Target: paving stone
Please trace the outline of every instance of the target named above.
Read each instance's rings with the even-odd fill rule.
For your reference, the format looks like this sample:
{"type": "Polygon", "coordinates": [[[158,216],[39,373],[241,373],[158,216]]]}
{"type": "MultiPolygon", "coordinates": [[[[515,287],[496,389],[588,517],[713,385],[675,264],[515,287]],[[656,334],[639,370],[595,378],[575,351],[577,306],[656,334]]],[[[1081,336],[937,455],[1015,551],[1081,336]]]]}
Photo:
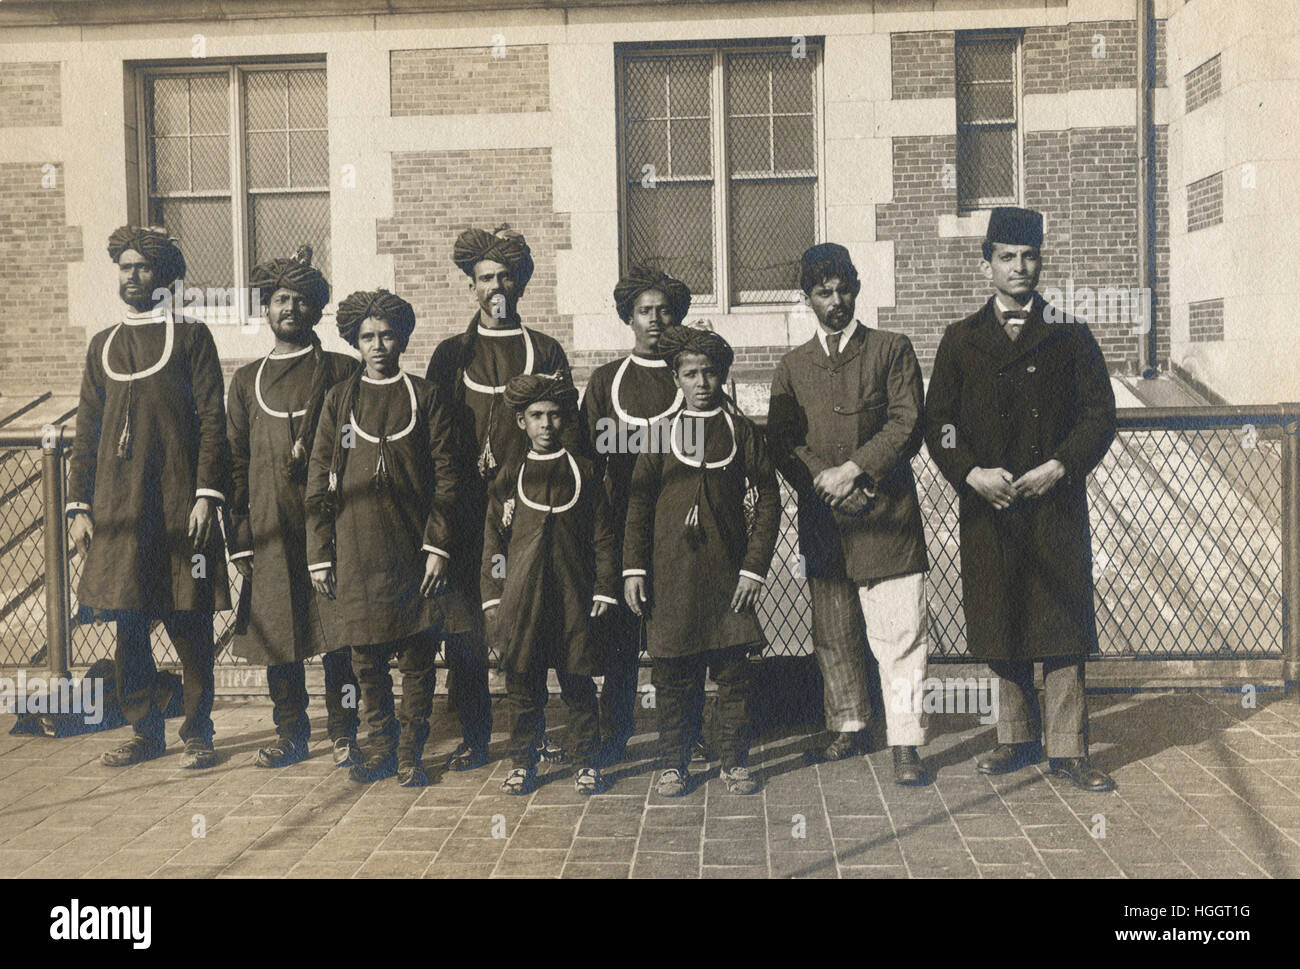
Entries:
{"type": "Polygon", "coordinates": [[[632,872],[632,878],[695,878],[700,876],[699,852],[683,853],[638,850],[635,857],[632,872]]]}
{"type": "Polygon", "coordinates": [[[643,828],[638,840],[638,851],[663,851],[678,852],[687,851],[695,853],[699,851],[702,838],[702,831],[700,827],[643,828]]]}
{"type": "Polygon", "coordinates": [[[548,849],[508,847],[502,856],[494,873],[495,877],[558,877],[563,870],[568,852],[567,849],[548,849]]]}
{"type": "Polygon", "coordinates": [[[771,876],[775,878],[838,878],[838,872],[835,852],[802,851],[772,853],[771,860],[771,876]]]}
{"type": "Polygon", "coordinates": [[[630,865],[636,852],[638,841],[634,838],[602,838],[580,837],[573,841],[568,858],[568,864],[597,864],[610,863],[630,865]]]}
{"type": "Polygon", "coordinates": [[[769,878],[769,869],[765,866],[736,866],[706,865],[701,870],[703,878],[743,879],[760,878],[769,878]]]}
{"type": "Polygon", "coordinates": [[[753,840],[706,840],[703,843],[702,859],[705,866],[718,865],[748,865],[767,864],[767,852],[764,845],[753,840]]]}
{"type": "Polygon", "coordinates": [[[355,873],[353,877],[418,877],[429,867],[435,856],[434,851],[377,851],[368,858],[355,873]]]}

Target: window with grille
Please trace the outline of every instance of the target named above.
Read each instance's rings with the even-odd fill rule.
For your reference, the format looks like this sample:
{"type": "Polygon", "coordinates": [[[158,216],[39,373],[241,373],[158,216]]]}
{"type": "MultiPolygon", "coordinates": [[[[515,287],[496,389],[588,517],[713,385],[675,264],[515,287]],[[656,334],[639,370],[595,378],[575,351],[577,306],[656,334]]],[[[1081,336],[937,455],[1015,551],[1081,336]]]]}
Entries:
{"type": "Polygon", "coordinates": [[[1003,204],[1017,204],[1020,196],[1021,148],[1018,120],[1019,110],[1019,35],[956,34],[957,187],[959,209],[978,209],[1003,204]]]}
{"type": "Polygon", "coordinates": [[[726,309],[734,305],[786,303],[798,297],[798,257],[818,240],[820,227],[820,110],[818,92],[819,49],[813,44],[786,45],[767,47],[715,47],[680,50],[636,49],[620,52],[618,67],[621,109],[619,143],[622,179],[621,220],[623,268],[645,263],[683,280],[691,288],[694,304],[726,309]]]}
{"type": "Polygon", "coordinates": [[[141,75],[142,194],[147,222],[164,225],[179,240],[187,262],[186,287],[246,287],[250,267],[266,259],[292,255],[301,243],[313,246],[313,263],[330,274],[329,181],[325,69],[321,66],[259,65],[196,69],[150,69],[141,75]]]}

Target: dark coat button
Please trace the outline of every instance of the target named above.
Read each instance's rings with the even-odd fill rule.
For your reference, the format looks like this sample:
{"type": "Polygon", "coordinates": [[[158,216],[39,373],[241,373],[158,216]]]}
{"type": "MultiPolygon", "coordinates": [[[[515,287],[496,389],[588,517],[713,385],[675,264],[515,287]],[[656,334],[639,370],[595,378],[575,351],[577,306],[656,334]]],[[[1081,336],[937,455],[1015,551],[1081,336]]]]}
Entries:
{"type": "Polygon", "coordinates": [[[1036,420],[1039,416],[1039,410],[1035,408],[1030,410],[1030,416],[1036,420]]]}

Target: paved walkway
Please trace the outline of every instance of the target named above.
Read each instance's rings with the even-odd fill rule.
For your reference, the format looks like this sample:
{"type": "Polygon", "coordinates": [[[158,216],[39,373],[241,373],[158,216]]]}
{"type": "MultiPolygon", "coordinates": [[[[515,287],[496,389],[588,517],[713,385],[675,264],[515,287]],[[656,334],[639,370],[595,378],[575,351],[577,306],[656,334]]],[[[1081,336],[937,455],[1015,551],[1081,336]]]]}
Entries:
{"type": "MultiPolygon", "coordinates": [[[[681,799],[665,799],[653,794],[649,726],[632,744],[633,761],[611,772],[612,791],[588,800],[575,794],[568,771],[554,770],[528,799],[500,794],[501,761],[468,773],[442,775],[429,789],[405,791],[391,781],[360,788],[333,767],[324,741],[316,742],[310,760],[277,772],[252,767],[252,753],[272,736],[267,702],[222,702],[215,713],[221,765],[207,772],[181,771],[173,721],[169,753],[156,761],[117,771],[99,765],[99,753],[123,740],[124,730],[59,740],[7,736],[13,716],[0,717],[0,874],[51,877],[373,876],[756,877],[1295,877],[1300,875],[1300,705],[1275,694],[1260,694],[1258,709],[1243,710],[1238,695],[1206,692],[1092,697],[1093,756],[1119,781],[1115,794],[1087,795],[1035,768],[997,779],[976,774],[972,757],[993,745],[993,730],[967,717],[946,717],[926,755],[938,782],[919,790],[895,787],[888,751],[831,765],[805,766],[801,755],[814,739],[804,734],[766,740],[751,757],[766,783],[761,796],[729,797],[715,776],[681,799]]],[[[432,766],[455,745],[450,722],[440,722],[427,760],[432,766]]]]}

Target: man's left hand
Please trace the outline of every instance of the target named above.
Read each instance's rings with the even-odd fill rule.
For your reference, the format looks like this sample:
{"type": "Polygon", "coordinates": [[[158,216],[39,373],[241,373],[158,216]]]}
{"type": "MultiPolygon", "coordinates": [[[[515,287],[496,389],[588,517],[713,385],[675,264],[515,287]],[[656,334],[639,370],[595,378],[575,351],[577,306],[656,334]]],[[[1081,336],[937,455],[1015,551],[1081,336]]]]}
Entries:
{"type": "Polygon", "coordinates": [[[818,496],[829,504],[834,505],[848,497],[852,492],[863,471],[857,464],[850,460],[836,467],[826,469],[819,473],[814,480],[814,488],[818,496]]]}
{"type": "Polygon", "coordinates": [[[738,613],[755,608],[763,588],[764,584],[748,576],[740,575],[732,598],[731,607],[733,612],[738,613]]]}
{"type": "Polygon", "coordinates": [[[193,543],[193,549],[197,551],[206,547],[216,525],[215,501],[208,497],[197,497],[189,517],[187,527],[187,535],[193,543]]]}
{"type": "Polygon", "coordinates": [[[1044,496],[1065,474],[1064,464],[1056,459],[1051,459],[1032,469],[1013,481],[1012,486],[1022,497],[1038,498],[1044,496]]]}
{"type": "Polygon", "coordinates": [[[429,551],[426,555],[425,571],[420,587],[420,594],[426,598],[431,598],[444,589],[447,558],[429,551]]]}

